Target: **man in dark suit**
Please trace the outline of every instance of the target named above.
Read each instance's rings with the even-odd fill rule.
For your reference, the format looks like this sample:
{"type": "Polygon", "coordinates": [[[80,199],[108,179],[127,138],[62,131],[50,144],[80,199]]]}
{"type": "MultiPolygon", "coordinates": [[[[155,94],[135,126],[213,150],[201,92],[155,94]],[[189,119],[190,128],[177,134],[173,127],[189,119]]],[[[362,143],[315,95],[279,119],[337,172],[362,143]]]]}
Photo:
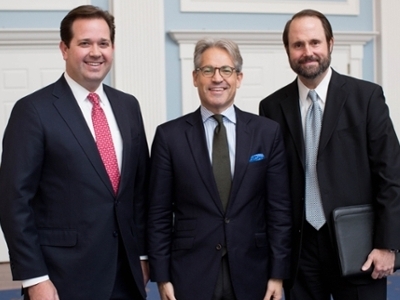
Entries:
{"type": "Polygon", "coordinates": [[[195,49],[193,79],[201,100],[201,107],[194,112],[159,126],[152,146],[150,203],[148,225],[150,273],[152,280],[157,282],[162,299],[196,300],[241,299],[282,299],[282,280],[288,276],[290,258],[291,204],[288,194],[288,182],[284,147],[279,125],[271,120],[241,111],[233,105],[236,89],[240,87],[242,76],[242,60],[237,44],[228,40],[203,39],[198,42],[195,49]],[[215,144],[221,131],[226,131],[224,138],[227,162],[221,166],[222,157],[217,157],[218,148],[215,144]],[[226,167],[228,171],[223,181],[229,185],[221,184],[219,172],[226,167]]]}
{"type": "Polygon", "coordinates": [[[291,67],[298,75],[297,79],[293,82],[269,96],[260,102],[260,114],[276,121],[281,124],[287,152],[294,217],[294,245],[292,281],[285,285],[285,295],[287,299],[305,300],[310,299],[320,300],[327,299],[332,295],[335,300],[374,299],[386,300],[386,277],[393,272],[395,253],[400,247],[400,149],[381,87],[375,84],[339,74],[330,68],[331,56],[334,41],[330,23],[323,14],[313,10],[304,10],[294,15],[286,25],[283,35],[283,40],[291,67]],[[372,266],[373,271],[351,279],[341,278],[331,219],[332,211],[338,207],[357,205],[373,203],[376,212],[374,242],[374,246],[361,270],[366,271],[372,266]],[[314,134],[320,139],[316,149],[310,147],[308,134],[311,114],[316,109],[323,114],[320,134],[314,134]],[[315,164],[309,163],[313,159],[308,156],[315,149],[315,164]],[[312,213],[312,209],[320,209],[320,213],[312,213]],[[309,185],[314,177],[316,186],[309,185]],[[312,97],[317,95],[311,103],[308,93],[312,97]]]}
{"type": "Polygon", "coordinates": [[[61,37],[60,48],[66,64],[66,71],[58,81],[18,101],[14,107],[4,135],[2,162],[0,170],[0,188],[2,196],[0,203],[1,224],[9,249],[11,268],[14,280],[23,280],[25,299],[38,300],[71,299],[75,300],[146,299],[145,284],[148,278],[147,262],[140,260],[140,256],[146,255],[145,238],[146,197],[148,150],[138,101],[134,97],[102,84],[104,78],[110,70],[113,58],[115,29],[113,15],[94,6],[81,6],[70,11],[61,23],[61,37]]]}

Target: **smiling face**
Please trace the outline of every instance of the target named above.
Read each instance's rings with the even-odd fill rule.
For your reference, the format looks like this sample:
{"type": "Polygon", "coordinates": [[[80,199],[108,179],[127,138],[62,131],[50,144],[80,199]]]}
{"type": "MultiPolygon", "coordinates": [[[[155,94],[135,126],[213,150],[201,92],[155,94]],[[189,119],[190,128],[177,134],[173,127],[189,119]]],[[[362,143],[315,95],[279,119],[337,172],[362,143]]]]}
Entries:
{"type": "MultiPolygon", "coordinates": [[[[218,70],[217,69],[212,77],[204,77],[201,72],[195,70],[193,73],[193,82],[195,87],[197,87],[201,103],[207,109],[215,114],[221,113],[233,104],[236,91],[240,86],[243,75],[240,73],[235,72],[228,78],[222,78],[218,70]]],[[[216,68],[226,66],[235,67],[234,63],[231,57],[226,50],[214,47],[212,47],[204,51],[201,57],[201,63],[200,67],[209,66],[216,68]]]]}
{"type": "Polygon", "coordinates": [[[105,20],[98,18],[93,19],[79,19],[75,20],[72,26],[73,37],[68,48],[64,42],[60,42],[60,47],[63,57],[66,62],[66,71],[70,77],[82,86],[91,92],[95,91],[108,73],[112,65],[113,57],[114,47],[110,39],[110,30],[105,20]]]}
{"type": "Polygon", "coordinates": [[[333,39],[328,42],[321,22],[318,18],[306,16],[306,17],[297,18],[292,21],[288,34],[288,44],[287,51],[291,68],[297,73],[301,81],[309,88],[315,88],[322,80],[326,74],[331,62],[331,53],[333,45],[333,39]]]}

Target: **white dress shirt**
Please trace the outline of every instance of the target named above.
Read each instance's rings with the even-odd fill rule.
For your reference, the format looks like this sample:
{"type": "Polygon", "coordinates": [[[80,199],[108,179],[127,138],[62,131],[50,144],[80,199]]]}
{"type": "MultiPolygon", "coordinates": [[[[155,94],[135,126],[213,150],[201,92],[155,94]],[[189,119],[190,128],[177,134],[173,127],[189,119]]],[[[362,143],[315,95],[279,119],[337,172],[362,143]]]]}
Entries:
{"type": "MultiPolygon", "coordinates": [[[[299,78],[297,80],[298,84],[299,94],[299,103],[301,115],[302,122],[303,134],[304,134],[305,123],[307,112],[312,102],[308,97],[308,92],[309,94],[310,89],[303,84],[299,78]]],[[[319,85],[315,88],[318,98],[319,104],[323,114],[325,108],[328,89],[329,84],[332,74],[332,69],[329,67],[328,72],[324,78],[319,85]]]]}
{"type": "MultiPolygon", "coordinates": [[[[116,120],[114,115],[108,98],[103,89],[102,83],[95,92],[95,93],[99,95],[100,101],[100,105],[104,112],[106,116],[108,124],[110,129],[115,150],[117,158],[119,170],[121,171],[122,159],[122,152],[123,148],[122,139],[116,120]]],[[[91,114],[93,105],[88,99],[87,97],[90,92],[84,88],[76,82],[65,72],[64,76],[67,82],[70,87],[75,98],[82,112],[86,122],[94,138],[95,138],[94,128],[93,126],[91,114]]]]}

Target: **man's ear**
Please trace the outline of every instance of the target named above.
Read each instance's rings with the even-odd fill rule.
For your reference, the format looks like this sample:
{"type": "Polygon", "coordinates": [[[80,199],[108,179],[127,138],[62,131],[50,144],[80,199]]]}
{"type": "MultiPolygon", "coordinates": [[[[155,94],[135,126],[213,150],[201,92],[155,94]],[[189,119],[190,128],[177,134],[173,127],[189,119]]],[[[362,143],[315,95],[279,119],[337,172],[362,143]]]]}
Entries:
{"type": "Polygon", "coordinates": [[[243,73],[241,72],[239,73],[237,73],[237,89],[240,88],[243,77],[243,73]]]}
{"type": "Polygon", "coordinates": [[[193,80],[193,84],[196,88],[197,87],[197,83],[198,73],[196,70],[193,70],[192,74],[193,80]]]}
{"type": "Polygon", "coordinates": [[[60,49],[64,60],[66,60],[68,57],[68,49],[69,49],[67,45],[62,41],[59,44],[59,49],[60,49]]]}
{"type": "Polygon", "coordinates": [[[332,37],[329,43],[329,50],[331,54],[333,50],[334,41],[334,38],[332,37]]]}

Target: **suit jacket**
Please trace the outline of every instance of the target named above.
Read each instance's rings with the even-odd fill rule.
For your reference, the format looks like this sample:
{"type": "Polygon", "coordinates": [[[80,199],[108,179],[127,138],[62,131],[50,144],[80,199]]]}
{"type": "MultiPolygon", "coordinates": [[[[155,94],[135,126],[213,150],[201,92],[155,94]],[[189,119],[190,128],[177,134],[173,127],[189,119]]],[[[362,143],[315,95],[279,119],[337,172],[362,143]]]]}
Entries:
{"type": "MultiPolygon", "coordinates": [[[[400,249],[400,149],[381,87],[375,84],[339,74],[333,70],[328,90],[321,131],[317,161],[317,172],[324,211],[331,234],[332,233],[331,212],[338,207],[373,203],[377,213],[374,242],[375,248],[392,249],[400,249]]],[[[290,178],[290,184],[293,202],[295,242],[294,266],[296,270],[300,246],[302,225],[304,217],[305,163],[304,144],[300,112],[297,79],[295,81],[262,100],[260,104],[260,114],[276,121],[280,124],[283,132],[287,154],[290,178]]],[[[332,234],[332,245],[336,244],[332,234]]]]}
{"type": "Polygon", "coordinates": [[[110,101],[123,141],[123,152],[120,188],[116,197],[93,138],[93,136],[63,75],[58,81],[18,101],[14,107],[4,135],[2,162],[0,170],[0,188],[1,192],[0,211],[1,224],[9,249],[11,268],[14,280],[23,280],[48,274],[58,290],[61,299],[109,299],[113,288],[117,264],[118,246],[124,246],[137,285],[145,299],[145,294],[139,256],[146,254],[145,241],[146,192],[148,151],[139,105],[134,97],[104,85],[104,90],[110,101]]]}
{"type": "Polygon", "coordinates": [[[225,213],[218,193],[207,148],[204,127],[200,110],[164,124],[158,127],[152,147],[151,164],[151,184],[148,226],[150,273],[153,281],[170,281],[174,284],[175,295],[179,300],[190,299],[211,299],[216,283],[223,251],[226,246],[233,286],[237,299],[262,299],[265,295],[268,278],[285,278],[289,275],[291,216],[291,204],[288,194],[288,182],[284,146],[279,126],[276,122],[247,113],[235,108],[237,117],[236,130],[236,152],[235,167],[229,203],[225,213]],[[264,159],[249,163],[251,157],[256,154],[264,154],[264,159]]]}

